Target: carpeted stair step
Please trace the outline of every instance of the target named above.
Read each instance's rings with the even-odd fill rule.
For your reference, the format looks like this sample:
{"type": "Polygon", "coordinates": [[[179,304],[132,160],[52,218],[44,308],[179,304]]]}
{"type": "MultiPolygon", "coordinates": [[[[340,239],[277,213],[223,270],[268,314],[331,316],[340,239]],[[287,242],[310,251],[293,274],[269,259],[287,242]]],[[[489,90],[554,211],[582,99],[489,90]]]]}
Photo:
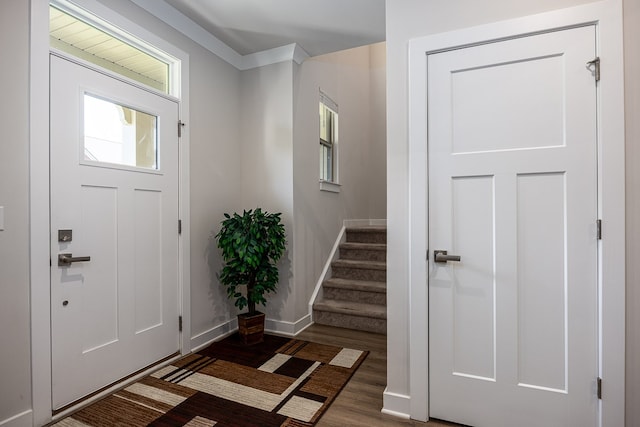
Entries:
{"type": "Polygon", "coordinates": [[[370,281],[386,282],[386,262],[355,260],[346,260],[338,259],[331,264],[332,270],[332,277],[337,278],[370,281]]]}
{"type": "Polygon", "coordinates": [[[384,334],[386,334],[386,307],[381,305],[358,302],[349,302],[324,299],[314,304],[313,310],[314,322],[321,324],[384,334]]]}
{"type": "Polygon", "coordinates": [[[346,242],[339,245],[339,251],[340,259],[355,260],[366,260],[371,261],[386,262],[386,244],[376,243],[364,243],[346,242]]]}
{"type": "Polygon", "coordinates": [[[376,226],[368,226],[364,227],[350,227],[346,229],[346,242],[363,243],[377,243],[386,244],[386,227],[376,226]]]}
{"type": "Polygon", "coordinates": [[[386,283],[377,281],[368,281],[334,278],[325,281],[323,285],[324,299],[329,300],[348,301],[365,303],[386,306],[386,283]]]}
{"type": "Polygon", "coordinates": [[[331,263],[331,276],[322,283],[322,298],[313,305],[313,318],[316,323],[345,328],[386,334],[386,226],[364,226],[362,227],[347,227],[346,232],[346,241],[339,245],[339,258],[331,263]]]}

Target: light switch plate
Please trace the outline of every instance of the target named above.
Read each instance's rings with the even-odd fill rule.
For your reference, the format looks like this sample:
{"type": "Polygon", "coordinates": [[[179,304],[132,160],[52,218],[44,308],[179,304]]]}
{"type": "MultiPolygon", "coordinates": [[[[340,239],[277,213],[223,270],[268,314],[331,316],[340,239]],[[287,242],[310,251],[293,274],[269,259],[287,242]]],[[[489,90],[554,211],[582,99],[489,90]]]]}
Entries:
{"type": "Polygon", "coordinates": [[[0,206],[0,231],[4,231],[4,207],[2,206],[0,206]]]}

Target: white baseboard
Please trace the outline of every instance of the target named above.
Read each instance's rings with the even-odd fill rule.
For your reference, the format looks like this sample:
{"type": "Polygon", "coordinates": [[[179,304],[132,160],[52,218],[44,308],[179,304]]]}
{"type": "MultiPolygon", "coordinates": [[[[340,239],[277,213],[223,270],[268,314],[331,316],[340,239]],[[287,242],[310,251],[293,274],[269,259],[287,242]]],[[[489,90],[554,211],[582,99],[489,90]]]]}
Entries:
{"type": "Polygon", "coordinates": [[[397,412],[383,408],[382,410],[381,408],[381,413],[392,416],[397,418],[406,419],[410,419],[410,416],[407,414],[397,412]]]}
{"type": "Polygon", "coordinates": [[[195,352],[207,346],[213,342],[221,339],[229,335],[230,335],[238,329],[237,318],[234,317],[230,320],[197,335],[191,338],[191,351],[195,352]]]}
{"type": "Polygon", "coordinates": [[[383,409],[380,411],[385,414],[390,415],[397,417],[406,419],[410,419],[410,396],[390,392],[385,389],[383,396],[383,409]]]}
{"type": "MultiPolygon", "coordinates": [[[[237,318],[236,317],[226,322],[197,335],[191,338],[191,351],[196,352],[201,349],[232,334],[238,330],[237,318]]],[[[305,315],[304,317],[295,322],[282,321],[266,318],[265,321],[265,331],[287,336],[295,336],[311,324],[311,315],[305,315]]]]}
{"type": "Polygon", "coordinates": [[[0,421],[0,426],[5,427],[32,427],[33,423],[32,410],[30,409],[9,418],[5,420],[0,421]]]}
{"type": "Polygon", "coordinates": [[[311,324],[311,315],[307,314],[296,322],[281,321],[267,318],[265,321],[265,332],[270,332],[282,335],[289,336],[295,336],[311,324]]]}

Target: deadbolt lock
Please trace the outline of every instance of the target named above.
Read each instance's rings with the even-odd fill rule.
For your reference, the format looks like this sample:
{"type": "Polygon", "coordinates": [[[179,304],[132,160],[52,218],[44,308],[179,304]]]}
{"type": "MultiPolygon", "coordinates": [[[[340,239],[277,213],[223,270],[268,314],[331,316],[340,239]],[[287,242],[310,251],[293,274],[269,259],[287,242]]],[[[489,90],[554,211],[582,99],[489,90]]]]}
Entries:
{"type": "Polygon", "coordinates": [[[60,229],[62,230],[58,230],[58,242],[67,243],[72,241],[72,230],[70,229],[60,229]]]}

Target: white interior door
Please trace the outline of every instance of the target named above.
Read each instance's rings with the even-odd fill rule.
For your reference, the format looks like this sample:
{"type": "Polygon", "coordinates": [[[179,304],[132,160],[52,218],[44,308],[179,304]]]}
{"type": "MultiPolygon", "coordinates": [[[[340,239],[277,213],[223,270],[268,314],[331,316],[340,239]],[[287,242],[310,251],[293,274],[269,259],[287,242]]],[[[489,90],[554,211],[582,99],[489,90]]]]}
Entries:
{"type": "Polygon", "coordinates": [[[596,28],[589,26],[476,46],[429,55],[428,61],[429,342],[430,416],[479,427],[570,426],[595,426],[597,421],[596,379],[597,375],[597,171],[596,82],[586,63],[596,57],[596,28]],[[461,256],[460,261],[435,262],[434,249],[461,256]]]}
{"type": "Polygon", "coordinates": [[[176,352],[179,348],[178,313],[178,139],[177,135],[178,107],[177,103],[53,55],[51,59],[51,115],[50,119],[51,177],[51,229],[52,397],[55,410],[176,352]],[[72,263],[58,262],[61,254],[78,259],[72,263]]]}

